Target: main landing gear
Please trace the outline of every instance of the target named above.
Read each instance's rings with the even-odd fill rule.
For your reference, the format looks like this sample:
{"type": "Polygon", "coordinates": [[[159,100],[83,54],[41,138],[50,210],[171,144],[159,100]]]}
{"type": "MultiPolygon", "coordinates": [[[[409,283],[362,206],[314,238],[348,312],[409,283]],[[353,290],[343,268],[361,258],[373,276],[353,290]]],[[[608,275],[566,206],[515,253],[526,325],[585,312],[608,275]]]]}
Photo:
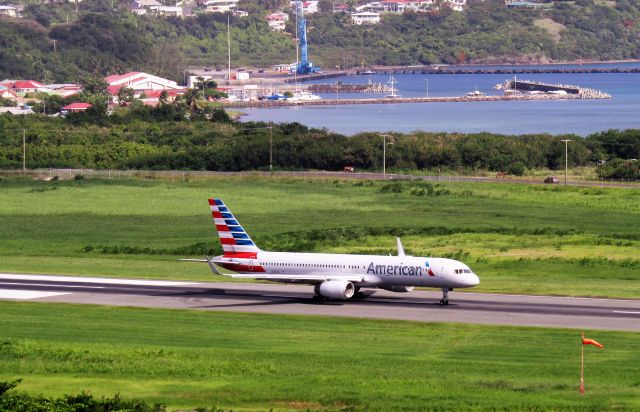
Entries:
{"type": "Polygon", "coordinates": [[[449,289],[447,288],[442,288],[443,296],[441,300],[440,301],[440,305],[448,305],[448,295],[449,289]]]}

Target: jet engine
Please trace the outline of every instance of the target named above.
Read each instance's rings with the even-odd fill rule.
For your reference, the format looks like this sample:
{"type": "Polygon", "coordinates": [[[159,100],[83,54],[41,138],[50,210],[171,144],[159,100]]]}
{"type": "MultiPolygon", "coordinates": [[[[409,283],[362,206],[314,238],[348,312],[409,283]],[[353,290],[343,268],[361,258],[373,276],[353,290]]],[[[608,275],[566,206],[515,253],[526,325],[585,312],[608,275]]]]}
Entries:
{"type": "Polygon", "coordinates": [[[381,288],[389,291],[401,293],[405,293],[410,292],[414,290],[414,287],[412,286],[394,285],[392,285],[388,287],[381,287],[381,288]]]}
{"type": "Polygon", "coordinates": [[[334,299],[345,300],[349,299],[353,297],[356,291],[355,286],[351,282],[344,280],[334,280],[330,281],[326,281],[320,284],[315,286],[315,294],[328,298],[334,299]]]}

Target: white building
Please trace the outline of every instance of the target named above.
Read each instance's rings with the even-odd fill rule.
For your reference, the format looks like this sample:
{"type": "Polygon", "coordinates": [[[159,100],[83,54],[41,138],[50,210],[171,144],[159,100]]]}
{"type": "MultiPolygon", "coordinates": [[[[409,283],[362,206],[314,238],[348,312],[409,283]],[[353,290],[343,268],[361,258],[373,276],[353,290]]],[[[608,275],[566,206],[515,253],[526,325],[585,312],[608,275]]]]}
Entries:
{"type": "Polygon", "coordinates": [[[366,12],[353,13],[351,16],[352,23],[357,25],[370,24],[378,24],[380,21],[380,14],[375,12],[364,11],[366,12]]]}
{"type": "Polygon", "coordinates": [[[289,18],[288,14],[284,13],[272,13],[266,17],[269,26],[272,30],[281,31],[285,30],[286,23],[289,18]]]}
{"type": "Polygon", "coordinates": [[[112,75],[105,78],[105,80],[109,86],[109,91],[116,94],[121,87],[127,87],[133,89],[135,92],[149,90],[177,90],[181,89],[176,82],[156,76],[141,72],[130,72],[122,75],[112,75]]]}
{"type": "Polygon", "coordinates": [[[183,17],[183,10],[181,7],[171,6],[160,6],[155,9],[155,10],[158,14],[162,16],[175,17],[183,17]]]}
{"type": "Polygon", "coordinates": [[[8,5],[0,5],[0,15],[4,15],[15,18],[20,17],[21,17],[18,8],[14,6],[8,5]]]}
{"type": "MultiPolygon", "coordinates": [[[[304,15],[317,13],[319,10],[318,3],[320,2],[313,0],[311,1],[303,1],[302,4],[302,10],[304,15]]],[[[292,10],[296,10],[296,2],[295,0],[291,0],[290,2],[290,6],[292,10]]]]}
{"type": "Polygon", "coordinates": [[[466,0],[447,0],[446,2],[447,6],[453,10],[458,11],[463,11],[465,6],[466,6],[466,0]]]}
{"type": "Polygon", "coordinates": [[[208,13],[222,13],[233,12],[237,10],[238,0],[206,0],[201,3],[204,11],[208,13]]]}

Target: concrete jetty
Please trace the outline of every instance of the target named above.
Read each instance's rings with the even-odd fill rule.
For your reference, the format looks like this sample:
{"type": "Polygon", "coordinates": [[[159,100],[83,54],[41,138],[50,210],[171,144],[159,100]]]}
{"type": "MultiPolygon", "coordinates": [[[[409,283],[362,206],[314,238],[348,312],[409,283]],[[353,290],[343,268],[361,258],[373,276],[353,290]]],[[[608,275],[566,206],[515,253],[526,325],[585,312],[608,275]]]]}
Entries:
{"type": "Polygon", "coordinates": [[[509,101],[554,100],[571,100],[594,99],[603,99],[610,98],[610,96],[595,96],[576,94],[520,94],[518,95],[488,96],[467,96],[445,97],[407,97],[359,99],[326,99],[302,101],[290,101],[286,100],[268,101],[228,102],[223,102],[223,106],[228,107],[237,107],[241,108],[254,107],[272,108],[277,107],[304,106],[352,105],[359,104],[396,104],[419,103],[473,102],[509,101]]]}

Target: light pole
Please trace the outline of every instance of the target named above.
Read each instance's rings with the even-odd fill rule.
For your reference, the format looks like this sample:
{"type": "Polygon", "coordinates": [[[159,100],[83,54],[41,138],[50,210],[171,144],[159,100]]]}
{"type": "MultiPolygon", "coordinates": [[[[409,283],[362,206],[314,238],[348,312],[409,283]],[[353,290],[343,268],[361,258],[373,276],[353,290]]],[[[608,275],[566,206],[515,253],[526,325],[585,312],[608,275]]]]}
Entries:
{"type": "Polygon", "coordinates": [[[270,134],[270,140],[269,159],[269,167],[270,173],[272,170],[272,162],[273,158],[272,156],[273,138],[273,127],[271,126],[269,126],[270,134]]]}
{"type": "Polygon", "coordinates": [[[567,184],[567,180],[568,164],[568,142],[572,141],[573,140],[566,139],[562,140],[561,141],[565,143],[565,180],[564,185],[566,188],[567,184]]]}
{"type": "MultiPolygon", "coordinates": [[[[386,180],[386,147],[387,143],[386,142],[386,138],[389,137],[385,134],[383,134],[383,180],[386,180]]],[[[388,143],[389,145],[393,145],[393,143],[388,143]]]]}

